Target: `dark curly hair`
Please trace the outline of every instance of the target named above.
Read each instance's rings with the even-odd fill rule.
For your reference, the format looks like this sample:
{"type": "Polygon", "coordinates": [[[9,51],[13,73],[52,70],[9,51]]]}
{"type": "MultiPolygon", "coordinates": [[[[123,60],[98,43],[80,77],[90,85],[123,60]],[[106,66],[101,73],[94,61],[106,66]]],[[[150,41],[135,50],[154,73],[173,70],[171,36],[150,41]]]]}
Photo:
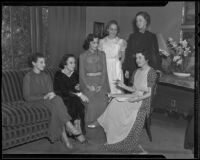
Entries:
{"type": "Polygon", "coordinates": [[[138,15],[139,17],[139,15],[143,17],[146,21],[147,23],[147,27],[150,26],[151,22],[151,20],[150,16],[147,12],[143,11],[141,11],[137,13],[133,21],[133,25],[134,31],[138,32],[139,30],[136,24],[136,19],[138,15]]]}
{"type": "Polygon", "coordinates": [[[111,25],[114,24],[117,26],[117,35],[120,31],[120,28],[117,21],[116,20],[112,20],[108,22],[105,28],[105,34],[108,35],[108,30],[111,25]]]}
{"type": "Polygon", "coordinates": [[[140,50],[142,51],[139,51],[135,54],[137,54],[141,53],[144,57],[146,61],[147,59],[149,64],[150,63],[152,56],[149,51],[145,50],[140,50]]]}
{"type": "Polygon", "coordinates": [[[41,53],[38,52],[34,54],[29,56],[28,59],[28,63],[29,67],[33,67],[32,61],[33,62],[35,62],[36,63],[39,57],[40,58],[44,58],[44,55],[41,53]]]}
{"type": "Polygon", "coordinates": [[[64,69],[64,67],[67,63],[67,60],[71,57],[73,57],[75,60],[75,56],[72,54],[65,54],[62,58],[60,62],[59,67],[60,69],[64,69]]]}
{"type": "Polygon", "coordinates": [[[83,47],[85,50],[88,50],[90,45],[90,42],[94,41],[95,38],[98,38],[98,36],[93,34],[88,34],[88,35],[84,42],[83,47]]]}

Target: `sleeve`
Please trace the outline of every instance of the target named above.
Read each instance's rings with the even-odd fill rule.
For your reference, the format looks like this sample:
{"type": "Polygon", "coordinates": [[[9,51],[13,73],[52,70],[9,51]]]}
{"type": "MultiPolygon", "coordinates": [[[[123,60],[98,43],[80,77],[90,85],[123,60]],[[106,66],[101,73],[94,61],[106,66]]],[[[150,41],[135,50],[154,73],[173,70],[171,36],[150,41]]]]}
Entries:
{"type": "Polygon", "coordinates": [[[131,71],[132,70],[131,67],[133,65],[129,65],[131,64],[132,56],[131,58],[132,50],[132,45],[131,47],[132,39],[132,35],[130,35],[128,41],[127,42],[127,46],[125,50],[125,59],[123,65],[123,70],[126,70],[131,71]]]}
{"type": "Polygon", "coordinates": [[[46,74],[46,83],[48,91],[49,92],[53,92],[53,85],[50,75],[46,74]]]}
{"type": "Polygon", "coordinates": [[[57,95],[58,95],[63,98],[65,97],[69,97],[69,91],[66,86],[65,84],[69,82],[65,81],[64,80],[61,76],[60,77],[58,73],[56,73],[54,77],[54,83],[53,84],[54,90],[56,94],[57,95]]]}
{"type": "Polygon", "coordinates": [[[40,94],[42,95],[32,95],[30,87],[30,85],[32,85],[34,84],[31,84],[30,77],[31,79],[30,74],[28,74],[26,75],[25,76],[23,80],[23,96],[26,101],[31,101],[42,100],[44,95],[40,94]]]}
{"type": "Polygon", "coordinates": [[[120,44],[120,51],[124,52],[125,51],[127,46],[127,42],[126,41],[122,39],[121,43],[120,44]]]}
{"type": "Polygon", "coordinates": [[[104,86],[102,85],[104,84],[107,77],[107,70],[106,57],[104,52],[99,53],[101,54],[103,66],[102,77],[100,82],[100,86],[104,86]]]}
{"type": "Polygon", "coordinates": [[[134,77],[137,70],[135,70],[132,75],[131,79],[130,80],[131,83],[134,84],[134,77]]]}
{"type": "Polygon", "coordinates": [[[156,82],[157,76],[156,71],[153,69],[151,69],[148,73],[147,79],[148,87],[150,87],[150,88],[154,87],[156,82]]]}
{"type": "Polygon", "coordinates": [[[85,57],[84,53],[80,55],[79,62],[79,76],[80,88],[82,91],[85,87],[86,89],[87,83],[85,76],[86,74],[85,75],[84,61],[85,57]]]}
{"type": "Polygon", "coordinates": [[[160,54],[159,56],[159,51],[158,40],[156,34],[153,34],[153,53],[155,57],[154,61],[152,65],[153,68],[157,70],[161,70],[161,66],[162,60],[160,54]]]}

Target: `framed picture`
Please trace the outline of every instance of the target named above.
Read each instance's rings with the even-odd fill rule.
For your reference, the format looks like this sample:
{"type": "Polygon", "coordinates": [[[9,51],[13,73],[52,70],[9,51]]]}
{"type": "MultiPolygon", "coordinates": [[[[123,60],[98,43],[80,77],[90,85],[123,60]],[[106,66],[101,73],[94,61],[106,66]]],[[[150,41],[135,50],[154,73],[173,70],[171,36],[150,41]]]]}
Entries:
{"type": "Polygon", "coordinates": [[[183,9],[183,25],[195,25],[195,4],[194,0],[193,2],[186,1],[188,2],[184,2],[183,9]]]}
{"type": "Polygon", "coordinates": [[[97,35],[99,38],[103,38],[104,34],[104,23],[100,22],[94,22],[93,29],[93,34],[97,35]]]}

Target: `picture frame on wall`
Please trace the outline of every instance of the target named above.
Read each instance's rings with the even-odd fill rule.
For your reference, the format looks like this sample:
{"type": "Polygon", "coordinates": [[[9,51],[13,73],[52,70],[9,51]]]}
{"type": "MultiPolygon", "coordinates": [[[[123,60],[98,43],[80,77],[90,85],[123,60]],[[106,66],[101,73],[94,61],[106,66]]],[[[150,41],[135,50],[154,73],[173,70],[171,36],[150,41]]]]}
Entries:
{"type": "Polygon", "coordinates": [[[183,9],[183,25],[195,25],[195,2],[193,1],[189,2],[191,1],[186,1],[188,2],[184,2],[183,9]]]}
{"type": "Polygon", "coordinates": [[[93,27],[93,34],[98,36],[99,38],[103,38],[104,34],[104,23],[100,22],[94,22],[93,27]]]}

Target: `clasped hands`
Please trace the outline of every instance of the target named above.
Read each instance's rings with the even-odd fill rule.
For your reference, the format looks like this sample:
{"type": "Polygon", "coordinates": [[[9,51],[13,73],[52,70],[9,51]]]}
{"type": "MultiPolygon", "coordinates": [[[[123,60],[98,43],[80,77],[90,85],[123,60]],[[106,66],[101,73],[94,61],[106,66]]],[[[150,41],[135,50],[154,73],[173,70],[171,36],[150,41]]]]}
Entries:
{"type": "Polygon", "coordinates": [[[54,92],[50,92],[48,93],[43,97],[45,100],[48,99],[50,100],[54,98],[56,95],[54,92]]]}
{"type": "Polygon", "coordinates": [[[98,86],[88,85],[87,87],[90,91],[95,92],[99,92],[101,90],[102,86],[98,86]]]}

